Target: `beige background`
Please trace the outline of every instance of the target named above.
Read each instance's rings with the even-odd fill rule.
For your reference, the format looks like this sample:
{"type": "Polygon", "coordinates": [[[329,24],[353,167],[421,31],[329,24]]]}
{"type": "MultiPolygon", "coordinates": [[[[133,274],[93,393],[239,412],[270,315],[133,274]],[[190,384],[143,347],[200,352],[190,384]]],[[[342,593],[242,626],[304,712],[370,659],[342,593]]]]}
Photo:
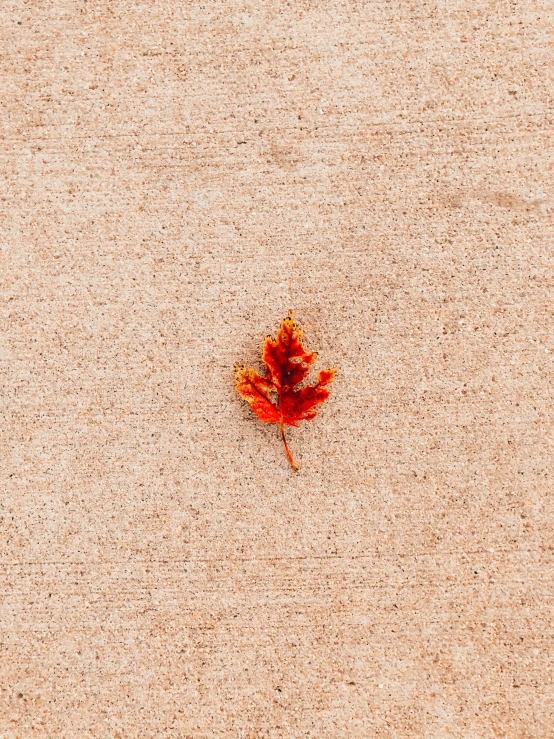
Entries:
{"type": "Polygon", "coordinates": [[[0,739],[46,738],[435,739],[517,738],[550,739],[554,736],[553,545],[553,163],[552,134],[553,2],[456,0],[447,2],[122,2],[4,1],[0,13],[2,415],[1,436],[0,739]],[[232,365],[236,360],[257,365],[261,341],[293,307],[321,367],[340,369],[331,397],[316,420],[289,434],[301,472],[291,473],[276,428],[259,423],[233,390],[232,365]]]}

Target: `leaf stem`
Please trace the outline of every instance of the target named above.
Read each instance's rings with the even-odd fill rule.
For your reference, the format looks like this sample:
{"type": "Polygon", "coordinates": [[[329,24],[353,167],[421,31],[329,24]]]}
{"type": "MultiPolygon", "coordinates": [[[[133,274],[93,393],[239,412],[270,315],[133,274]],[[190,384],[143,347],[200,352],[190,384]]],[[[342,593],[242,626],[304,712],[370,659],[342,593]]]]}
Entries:
{"type": "Polygon", "coordinates": [[[285,449],[287,456],[292,468],[295,472],[299,469],[294,460],[291,453],[287,443],[284,431],[284,422],[281,420],[280,425],[281,434],[285,449]]]}

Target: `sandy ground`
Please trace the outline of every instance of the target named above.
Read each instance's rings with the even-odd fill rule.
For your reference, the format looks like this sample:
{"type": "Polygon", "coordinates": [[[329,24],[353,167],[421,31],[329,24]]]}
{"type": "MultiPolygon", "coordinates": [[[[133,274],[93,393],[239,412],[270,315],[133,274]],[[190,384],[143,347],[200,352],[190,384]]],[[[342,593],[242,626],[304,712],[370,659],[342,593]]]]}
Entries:
{"type": "Polygon", "coordinates": [[[148,2],[93,0],[7,1],[0,6],[1,385],[0,464],[0,739],[494,739],[552,739],[554,728],[553,545],[553,136],[554,4],[548,1],[326,2],[148,2]],[[237,361],[259,366],[260,343],[291,307],[304,327],[308,349],[320,351],[317,368],[339,367],[332,395],[315,420],[289,434],[300,472],[289,468],[276,427],[261,424],[234,391],[232,365],[237,361]]]}

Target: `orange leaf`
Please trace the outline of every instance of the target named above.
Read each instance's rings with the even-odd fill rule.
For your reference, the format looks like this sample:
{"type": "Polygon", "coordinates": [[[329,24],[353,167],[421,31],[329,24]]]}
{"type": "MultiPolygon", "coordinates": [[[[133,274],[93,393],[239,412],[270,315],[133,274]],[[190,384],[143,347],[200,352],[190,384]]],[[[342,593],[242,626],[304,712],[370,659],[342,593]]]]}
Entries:
{"type": "Polygon", "coordinates": [[[236,388],[243,398],[249,402],[253,410],[260,419],[265,422],[273,422],[278,423],[280,420],[280,413],[276,406],[274,406],[269,397],[270,391],[274,389],[273,384],[252,369],[245,367],[237,366],[235,368],[236,384],[236,388]]]}
{"type": "Polygon", "coordinates": [[[252,369],[238,365],[235,366],[236,388],[240,394],[250,405],[260,420],[269,423],[279,423],[284,446],[291,465],[295,471],[298,469],[289,450],[284,432],[285,425],[297,426],[299,421],[313,419],[317,414],[315,407],[325,401],[329,396],[329,391],[326,386],[333,381],[337,370],[333,369],[320,371],[317,384],[296,389],[298,385],[304,381],[317,357],[316,353],[306,351],[302,344],[302,330],[294,322],[294,314],[290,310],[288,317],[282,320],[276,338],[267,337],[263,343],[262,358],[266,368],[266,378],[260,375],[252,369]],[[275,403],[271,397],[272,393],[275,397],[275,403]]]}

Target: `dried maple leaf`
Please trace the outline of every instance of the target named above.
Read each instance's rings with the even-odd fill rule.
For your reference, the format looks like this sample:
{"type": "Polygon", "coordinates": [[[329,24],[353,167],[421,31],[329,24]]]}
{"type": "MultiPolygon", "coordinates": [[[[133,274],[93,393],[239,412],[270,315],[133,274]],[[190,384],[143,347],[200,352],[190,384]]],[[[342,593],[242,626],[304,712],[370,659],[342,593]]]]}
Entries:
{"type": "Polygon", "coordinates": [[[297,426],[299,421],[312,419],[318,414],[314,407],[324,402],[329,396],[329,391],[326,386],[333,381],[337,369],[332,369],[320,371],[317,384],[297,389],[298,385],[304,381],[317,357],[316,353],[306,351],[302,344],[302,330],[295,324],[293,311],[289,311],[288,317],[282,320],[276,338],[266,337],[263,345],[262,359],[266,367],[266,377],[261,376],[254,369],[235,364],[236,388],[240,395],[248,402],[259,419],[267,423],[279,423],[282,438],[289,461],[294,470],[299,469],[294,461],[286,440],[284,429],[285,425],[297,426]]]}

